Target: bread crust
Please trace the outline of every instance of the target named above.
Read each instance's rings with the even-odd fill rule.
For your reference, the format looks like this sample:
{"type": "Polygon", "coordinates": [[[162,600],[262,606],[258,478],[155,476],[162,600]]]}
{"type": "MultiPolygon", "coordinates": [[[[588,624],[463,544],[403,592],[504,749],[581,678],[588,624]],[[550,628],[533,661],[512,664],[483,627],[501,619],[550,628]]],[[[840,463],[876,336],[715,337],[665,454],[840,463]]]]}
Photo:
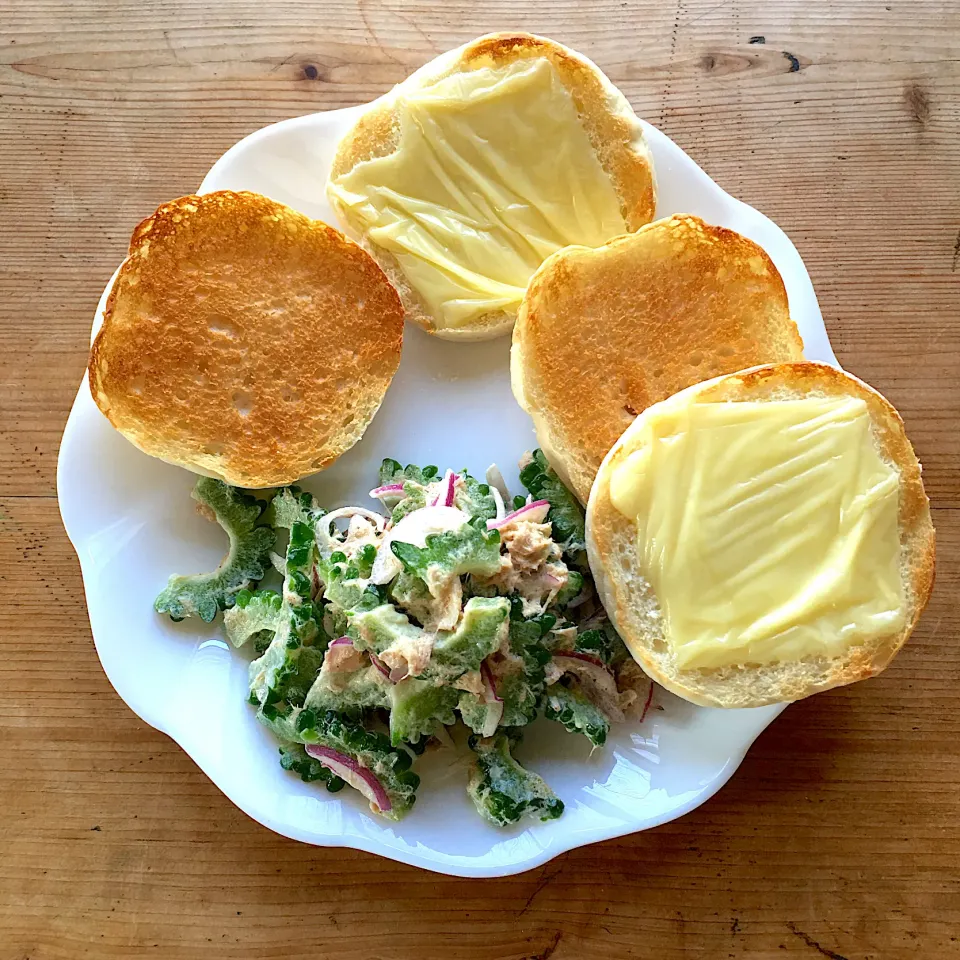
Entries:
{"type": "MultiPolygon", "coordinates": [[[[400,135],[396,98],[407,91],[426,87],[455,73],[506,65],[518,60],[543,57],[551,63],[571,97],[588,138],[619,199],[622,214],[629,230],[634,231],[655,216],[656,186],[651,158],[638,120],[624,97],[592,62],[581,55],[551,40],[520,32],[485,35],[426,64],[373,105],[341,140],[330,170],[331,182],[363,161],[389,155],[398,148],[400,135]]],[[[515,322],[514,314],[501,310],[487,313],[461,328],[436,328],[427,304],[409,283],[395,256],[362,236],[356,238],[376,260],[399,292],[408,318],[428,332],[441,338],[466,341],[488,339],[508,333],[515,322]]],[[[343,223],[347,220],[335,196],[329,200],[343,223]]]]}
{"type": "Polygon", "coordinates": [[[802,360],[803,342],[790,314],[785,286],[773,262],[761,247],[736,232],[708,224],[693,215],[679,214],[655,222],[597,248],[568,247],[550,256],[532,277],[518,314],[511,355],[512,379],[517,400],[533,418],[539,443],[560,475],[585,504],[601,460],[632,419],[650,405],[698,381],[761,363],[802,360]]]}
{"type": "Polygon", "coordinates": [[[807,397],[856,397],[865,400],[880,458],[894,466],[900,475],[899,524],[906,615],[904,627],[895,635],[875,636],[848,648],[839,657],[813,657],[761,666],[741,664],[718,669],[678,670],[664,634],[657,596],[638,568],[634,524],[615,509],[610,499],[610,478],[613,468],[638,447],[643,418],[638,418],[606,455],[591,492],[587,514],[587,539],[590,564],[605,608],[638,663],[652,679],[691,702],[715,707],[750,707],[792,701],[881,673],[910,636],[931,594],[935,569],[935,535],[918,462],[897,411],[881,394],[855,377],[824,364],[805,362],[763,365],[698,384],[684,392],[698,402],[783,400],[807,397]]]}
{"type": "Polygon", "coordinates": [[[89,359],[89,384],[94,401],[114,426],[144,452],[193,471],[251,488],[281,485],[328,467],[358,440],[376,412],[399,364],[404,316],[399,297],[375,262],[357,245],[332,228],[258,194],[223,191],[166,202],[134,229],[128,255],[113,284],[89,359]]]}

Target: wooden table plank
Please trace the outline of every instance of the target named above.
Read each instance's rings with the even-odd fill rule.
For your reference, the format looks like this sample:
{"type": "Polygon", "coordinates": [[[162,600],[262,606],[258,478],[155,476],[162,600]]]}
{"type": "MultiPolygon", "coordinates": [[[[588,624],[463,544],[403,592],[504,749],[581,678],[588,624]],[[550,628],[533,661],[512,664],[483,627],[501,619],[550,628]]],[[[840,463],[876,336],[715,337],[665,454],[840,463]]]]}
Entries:
{"type": "Polygon", "coordinates": [[[155,4],[0,0],[0,684],[0,810],[0,960],[138,956],[256,958],[291,956],[459,958],[702,957],[960,957],[960,752],[958,744],[960,525],[960,272],[960,9],[955,2],[609,0],[593,3],[422,2],[222,3],[176,0],[155,4]],[[516,26],[552,35],[595,58],[643,114],[686,148],[720,184],[774,218],[793,238],[810,269],[833,342],[843,364],[883,390],[900,408],[924,465],[939,535],[938,583],[929,610],[909,645],[882,678],[793,705],[760,739],[729,786],[700,810],[661,829],[575,851],[525,876],[491,881],[450,880],[350,851],[317,850],[274,836],[234,809],[173,743],[138,720],[111,691],[90,642],[79,573],[53,500],[58,439],[83,369],[92,311],[136,221],[164,199],[192,190],[217,156],[245,133],[285,117],[369,100],[436,53],[498,26],[516,26]]]}
{"type": "Polygon", "coordinates": [[[0,779],[0,927],[2,960],[128,956],[131,948],[162,944],[161,957],[278,958],[309,949],[345,957],[476,958],[537,956],[561,934],[555,957],[600,956],[781,956],[780,944],[803,956],[807,937],[848,958],[918,956],[959,957],[960,889],[956,871],[960,809],[960,723],[956,709],[960,658],[956,596],[960,583],[960,510],[936,510],[942,557],[939,588],[922,625],[893,668],[875,681],[821,695],[793,706],[762,736],[733,780],[710,804],[663,828],[572,852],[527,875],[496,881],[455,881],[351,851],[318,850],[275,836],[238,812],[169,739],[147,727],[127,710],[103,677],[85,622],[76,563],[50,498],[0,499],[0,581],[18,604],[0,607],[0,652],[6,695],[0,708],[0,758],[16,776],[0,779]]]}

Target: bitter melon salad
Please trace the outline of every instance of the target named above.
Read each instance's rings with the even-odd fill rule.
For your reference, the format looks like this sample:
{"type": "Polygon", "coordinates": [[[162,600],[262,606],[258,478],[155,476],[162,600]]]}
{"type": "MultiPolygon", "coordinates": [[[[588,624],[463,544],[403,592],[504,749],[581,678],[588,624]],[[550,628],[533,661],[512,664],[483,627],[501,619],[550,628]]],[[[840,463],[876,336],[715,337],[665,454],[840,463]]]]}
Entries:
{"type": "Polygon", "coordinates": [[[496,825],[508,825],[530,815],[545,820],[561,816],[563,804],[544,780],[513,757],[525,727],[540,714],[601,748],[612,724],[643,708],[651,685],[629,655],[596,599],[586,559],[583,509],[537,451],[520,463],[525,495],[510,496],[495,466],[483,483],[467,473],[383,461],[377,486],[369,493],[382,510],[353,506],[326,511],[311,494],[289,486],[271,493],[243,491],[211,478],[199,478],[193,494],[201,513],[220,524],[229,538],[229,551],[216,572],[172,578],[155,603],[156,611],[178,621],[191,616],[211,623],[221,611],[226,638],[238,648],[250,648],[249,701],[259,721],[277,736],[282,767],[333,792],[348,785],[364,795],[374,812],[395,821],[411,811],[420,783],[415,760],[434,743],[451,744],[450,727],[462,723],[467,729],[472,768],[465,787],[479,814],[496,825]]]}

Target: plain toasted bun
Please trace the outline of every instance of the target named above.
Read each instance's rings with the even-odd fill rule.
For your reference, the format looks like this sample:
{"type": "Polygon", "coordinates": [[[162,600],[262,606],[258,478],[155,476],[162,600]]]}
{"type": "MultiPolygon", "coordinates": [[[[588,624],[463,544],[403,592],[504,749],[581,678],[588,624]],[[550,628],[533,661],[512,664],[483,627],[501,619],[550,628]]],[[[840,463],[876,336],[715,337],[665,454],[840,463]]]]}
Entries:
{"type": "Polygon", "coordinates": [[[882,460],[897,469],[900,478],[899,503],[900,563],[905,602],[905,625],[899,633],[873,637],[849,647],[838,657],[819,656],[764,665],[744,664],[715,669],[679,670],[666,637],[658,598],[638,565],[635,523],[617,511],[610,499],[610,478],[614,467],[640,446],[644,416],[639,417],[608,453],[594,483],[587,510],[587,537],[590,563],[604,606],[638,663],[651,678],[685,699],[701,705],[725,707],[750,707],[797,700],[814,693],[872,676],[883,670],[908,638],[928,600],[934,580],[935,538],[927,499],[921,479],[921,469],[897,411],[883,396],[861,381],[830,366],[809,362],[760,366],[698,384],[684,392],[693,402],[774,401],[819,397],[857,397],[865,401],[871,419],[872,435],[882,460]]]}
{"type": "Polygon", "coordinates": [[[602,458],[634,418],[647,407],[696,382],[761,363],[802,360],[802,340],[790,316],[784,283],[769,256],[748,238],[688,215],[673,215],[596,248],[568,247],[547,258],[531,279],[518,314],[511,357],[511,376],[516,399],[534,420],[538,441],[554,468],[585,504],[602,458]]]}
{"type": "Polygon", "coordinates": [[[135,229],[128,255],[113,284],[89,361],[90,390],[99,408],[122,434],[147,454],[244,488],[280,485],[325,468],[356,443],[378,409],[400,361],[403,316],[399,298],[378,266],[360,247],[330,227],[255,193],[218,192],[179,198],[163,205],[135,229]]]}
{"type": "MultiPolygon", "coordinates": [[[[624,96],[595,65],[584,56],[554,41],[524,33],[492,33],[444,54],[423,66],[368,110],[340,142],[329,174],[332,181],[364,161],[389,155],[399,147],[400,131],[396,102],[405,92],[426,88],[455,73],[505,66],[515,61],[534,58],[547,58],[570,95],[591,145],[620,202],[621,213],[629,231],[650,222],[655,214],[655,181],[651,157],[643,137],[640,123],[624,96]]],[[[460,328],[438,328],[428,306],[410,284],[394,256],[361,236],[359,240],[375,258],[401,294],[407,317],[427,331],[445,339],[478,340],[504,335],[513,326],[515,314],[501,310],[488,313],[460,328]]],[[[334,208],[339,208],[335,198],[330,197],[334,208]]]]}

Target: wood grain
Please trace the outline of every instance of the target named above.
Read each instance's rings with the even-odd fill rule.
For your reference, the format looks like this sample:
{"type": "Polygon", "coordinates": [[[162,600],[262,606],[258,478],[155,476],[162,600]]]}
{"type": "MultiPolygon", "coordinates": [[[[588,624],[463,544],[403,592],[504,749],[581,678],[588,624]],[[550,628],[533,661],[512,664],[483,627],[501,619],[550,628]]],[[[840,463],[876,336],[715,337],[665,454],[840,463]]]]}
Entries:
{"type": "Polygon", "coordinates": [[[960,442],[960,9],[955,2],[620,0],[537,2],[261,2],[0,0],[0,689],[0,960],[156,957],[169,958],[471,958],[696,957],[960,958],[960,648],[960,442]],[[171,741],[134,718],[108,685],[91,644],[78,569],[53,500],[58,439],[83,370],[93,308],[137,221],[163,200],[192,190],[221,152],[252,129],[290,116],[369,100],[433,55],[489,30],[508,26],[542,32],[581,50],[601,65],[641,112],[688,150],[723,187],[775,218],[793,238],[810,270],[842,364],[879,388],[900,408],[923,464],[939,536],[938,579],[933,600],[912,641],[882,678],[796,704],[762,736],[729,786],[700,810],[661,829],[572,852],[529,874],[503,880],[453,881],[355,852],[313,849],[276,837],[235,810],[171,741]]]}

